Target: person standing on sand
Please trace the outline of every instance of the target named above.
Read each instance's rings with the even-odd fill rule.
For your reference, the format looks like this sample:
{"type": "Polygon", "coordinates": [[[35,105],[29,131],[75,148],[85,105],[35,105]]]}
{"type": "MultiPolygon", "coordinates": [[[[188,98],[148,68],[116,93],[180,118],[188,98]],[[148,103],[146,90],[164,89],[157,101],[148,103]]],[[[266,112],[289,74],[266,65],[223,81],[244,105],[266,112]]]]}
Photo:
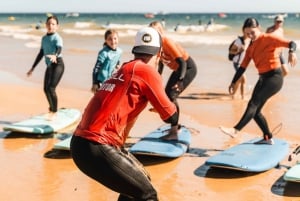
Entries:
{"type": "MultiPolygon", "coordinates": [[[[284,18],[282,15],[277,15],[274,19],[274,25],[271,26],[267,28],[266,33],[270,33],[275,34],[280,37],[284,37],[284,32],[283,28],[284,18]]],[[[285,60],[283,56],[283,52],[282,51],[278,54],[280,54],[280,58],[281,66],[283,73],[284,77],[285,76],[287,75],[289,71],[288,67],[285,62],[285,60]]]]}
{"type": "Polygon", "coordinates": [[[274,144],[273,137],[266,120],[264,116],[261,112],[266,102],[282,88],[283,84],[283,76],[278,50],[284,47],[289,49],[289,54],[288,61],[293,68],[297,64],[297,58],[295,53],[296,49],[296,42],[282,38],[273,34],[267,34],[262,32],[258,21],[254,18],[247,18],[244,23],[245,34],[251,39],[251,43],[246,51],[246,55],[234,76],[232,82],[229,87],[229,93],[231,94],[235,88],[237,81],[242,76],[250,62],[252,58],[259,74],[259,78],[253,91],[252,96],[249,101],[246,109],[240,121],[232,128],[220,127],[221,131],[232,137],[236,137],[241,129],[248,124],[251,119],[253,118],[263,133],[263,139],[256,142],[259,144],[274,144]]]}
{"type": "Polygon", "coordinates": [[[103,84],[90,101],[86,108],[81,120],[72,137],[70,146],[72,158],[79,169],[88,176],[114,191],[120,193],[118,201],[127,201],[131,200],[148,201],[157,201],[158,199],[156,191],[151,183],[149,175],[139,162],[134,156],[124,149],[126,139],[138,116],[145,108],[149,101],[158,112],[163,121],[171,124],[171,128],[168,134],[177,133],[178,127],[178,115],[175,104],[170,101],[164,91],[162,79],[158,72],[155,69],[158,57],[161,46],[159,33],[153,28],[147,27],[138,31],[135,37],[135,44],[132,50],[134,55],[134,59],[123,64],[120,69],[107,80],[103,84]]]}
{"type": "MultiPolygon", "coordinates": [[[[250,40],[245,33],[244,28],[244,26],[242,30],[243,32],[243,36],[238,37],[233,43],[229,50],[229,53],[235,55],[232,60],[235,71],[239,68],[242,61],[244,57],[247,47],[249,46],[250,40]]],[[[243,100],[245,95],[246,75],[242,75],[240,79],[237,81],[236,85],[236,89],[233,91],[232,96],[234,99],[234,96],[239,87],[240,87],[240,91],[241,97],[243,100]]]]}
{"type": "Polygon", "coordinates": [[[102,49],[99,51],[96,63],[93,70],[93,84],[91,90],[93,93],[97,93],[96,92],[104,82],[106,80],[110,77],[114,71],[115,70],[119,68],[122,51],[118,46],[119,39],[117,30],[110,29],[105,32],[104,37],[105,41],[102,49]]]}
{"type": "Polygon", "coordinates": [[[167,82],[165,90],[170,100],[176,104],[177,110],[179,113],[179,105],[177,101],[178,96],[188,87],[195,77],[197,73],[197,68],[196,64],[193,59],[189,55],[178,43],[176,43],[165,35],[164,29],[159,21],[155,21],[151,22],[149,26],[157,30],[160,34],[162,41],[162,51],[160,57],[159,64],[158,62],[159,68],[158,70],[160,74],[162,74],[164,66],[165,65],[172,69],[173,71],[169,78],[168,82],[167,82]]]}
{"type": "Polygon", "coordinates": [[[49,105],[49,112],[47,116],[48,119],[51,120],[54,118],[56,113],[58,109],[58,103],[56,91],[56,88],[61,79],[64,72],[64,64],[62,54],[63,41],[61,37],[57,32],[59,26],[59,22],[57,16],[49,16],[46,21],[47,34],[42,37],[41,46],[40,50],[31,68],[27,73],[27,76],[31,76],[35,68],[44,56],[47,68],[45,72],[44,81],[44,91],[48,101],[49,105]]]}

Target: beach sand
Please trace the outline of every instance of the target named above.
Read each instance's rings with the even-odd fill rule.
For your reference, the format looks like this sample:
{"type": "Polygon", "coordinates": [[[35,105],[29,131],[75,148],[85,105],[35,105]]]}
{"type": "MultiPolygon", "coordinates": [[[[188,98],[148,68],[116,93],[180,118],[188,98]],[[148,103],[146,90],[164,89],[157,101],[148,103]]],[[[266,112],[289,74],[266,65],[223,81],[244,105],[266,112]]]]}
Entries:
{"type": "MultiPolygon", "coordinates": [[[[270,200],[293,201],[300,200],[300,185],[296,183],[288,183],[283,180],[283,176],[289,166],[293,165],[295,161],[289,162],[287,157],[281,162],[281,166],[262,173],[251,173],[220,169],[212,169],[204,165],[207,158],[242,141],[262,135],[253,121],[243,129],[242,139],[236,140],[232,139],[225,135],[218,129],[218,125],[232,126],[241,116],[248,102],[238,99],[232,100],[226,93],[228,81],[224,81],[226,85],[223,90],[213,87],[207,90],[207,86],[200,86],[196,80],[178,99],[181,109],[180,123],[191,129],[192,133],[192,141],[189,153],[177,159],[169,160],[154,158],[139,158],[152,177],[153,184],[157,190],[161,201],[175,201],[224,200],[235,201],[270,200]]],[[[58,141],[58,134],[51,135],[46,137],[39,136],[37,137],[0,131],[0,162],[1,166],[0,177],[2,181],[0,185],[0,200],[23,201],[54,201],[58,200],[73,201],[114,201],[119,195],[91,179],[78,170],[71,158],[61,159],[53,159],[45,158],[44,154],[52,149],[54,143],[58,141]]],[[[47,102],[42,90],[41,78],[26,78],[25,73],[28,69],[24,67],[18,75],[7,70],[8,61],[6,61],[5,71],[0,71],[0,89],[1,93],[0,120],[1,125],[14,122],[47,111],[47,102]]],[[[297,121],[293,111],[300,106],[290,101],[295,93],[285,89],[283,93],[272,98],[264,109],[268,122],[274,127],[281,122],[288,122],[297,121]]],[[[70,84],[62,83],[57,89],[60,107],[66,107],[77,108],[83,111],[92,94],[89,90],[89,85],[85,88],[70,87],[70,84]]],[[[135,140],[163,124],[157,114],[149,112],[146,108],[140,116],[132,131],[128,143],[135,140]]],[[[283,129],[275,136],[289,141],[291,152],[300,142],[300,137],[297,133],[299,125],[285,127],[285,123],[283,123],[283,129]]],[[[73,61],[65,52],[67,67],[71,68],[72,64],[80,61],[75,52],[73,61]]],[[[210,62],[203,57],[195,56],[200,69],[204,66],[200,63],[210,62]]],[[[199,70],[198,78],[211,76],[207,79],[213,79],[210,74],[203,75],[203,70],[199,70]]],[[[31,54],[29,65],[33,62],[36,50],[31,50],[31,54]]],[[[91,57],[91,67],[96,56],[91,57]]],[[[292,85],[296,87],[291,74],[292,85]]],[[[39,67],[42,73],[44,68],[39,67]]]]}

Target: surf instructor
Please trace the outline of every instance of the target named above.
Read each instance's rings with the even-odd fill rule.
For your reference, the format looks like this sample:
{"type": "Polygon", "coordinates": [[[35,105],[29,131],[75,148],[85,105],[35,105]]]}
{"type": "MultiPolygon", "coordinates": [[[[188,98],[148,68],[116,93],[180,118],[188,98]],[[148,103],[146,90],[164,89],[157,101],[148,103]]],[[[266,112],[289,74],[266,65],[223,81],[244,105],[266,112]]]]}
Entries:
{"type": "Polygon", "coordinates": [[[133,126],[138,116],[146,107],[148,102],[157,110],[162,120],[172,125],[173,130],[178,129],[178,115],[175,104],[171,102],[164,91],[163,83],[161,77],[155,68],[161,46],[159,33],[154,29],[149,26],[138,31],[135,37],[135,43],[132,51],[135,59],[123,64],[121,68],[106,81],[103,84],[90,101],[86,108],[81,121],[75,131],[71,141],[71,151],[73,160],[79,169],[88,176],[110,189],[121,194],[117,201],[127,201],[131,200],[148,201],[158,201],[157,193],[150,181],[150,177],[143,167],[135,157],[128,152],[123,147],[130,130],[133,126]]]}

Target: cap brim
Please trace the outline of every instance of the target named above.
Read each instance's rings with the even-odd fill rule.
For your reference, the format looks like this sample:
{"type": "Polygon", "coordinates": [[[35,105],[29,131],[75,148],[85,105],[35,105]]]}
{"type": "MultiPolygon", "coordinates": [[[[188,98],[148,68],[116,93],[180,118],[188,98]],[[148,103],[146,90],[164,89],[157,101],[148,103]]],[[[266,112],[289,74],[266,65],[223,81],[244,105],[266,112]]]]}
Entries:
{"type": "Polygon", "coordinates": [[[134,53],[143,54],[156,55],[159,51],[160,47],[149,46],[145,46],[141,45],[143,46],[137,46],[133,47],[132,52],[132,53],[136,54],[134,53]]]}

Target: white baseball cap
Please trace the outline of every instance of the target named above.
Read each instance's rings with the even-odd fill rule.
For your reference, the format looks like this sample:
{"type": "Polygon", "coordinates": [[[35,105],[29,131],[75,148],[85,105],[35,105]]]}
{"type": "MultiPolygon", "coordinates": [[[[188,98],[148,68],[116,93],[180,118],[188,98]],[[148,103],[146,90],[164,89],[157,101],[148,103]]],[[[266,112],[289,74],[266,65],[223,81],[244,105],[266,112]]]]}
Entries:
{"type": "Polygon", "coordinates": [[[283,22],[284,21],[284,17],[281,15],[277,15],[274,19],[274,21],[279,21],[283,22]]]}
{"type": "Polygon", "coordinates": [[[137,53],[142,54],[156,55],[159,51],[161,46],[161,39],[159,34],[154,28],[150,27],[146,27],[141,29],[137,32],[137,33],[135,37],[135,43],[133,48],[132,51],[133,54],[137,53]]]}

